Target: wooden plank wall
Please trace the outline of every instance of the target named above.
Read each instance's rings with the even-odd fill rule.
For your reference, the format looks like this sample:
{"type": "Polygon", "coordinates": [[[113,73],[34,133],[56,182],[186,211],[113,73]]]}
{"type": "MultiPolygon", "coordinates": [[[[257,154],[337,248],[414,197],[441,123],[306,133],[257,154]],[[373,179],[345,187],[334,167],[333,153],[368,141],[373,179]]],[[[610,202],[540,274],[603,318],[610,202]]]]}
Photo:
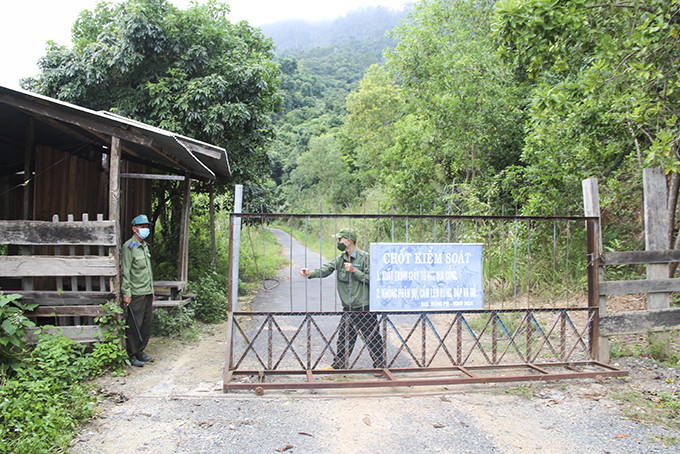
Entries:
{"type": "Polygon", "coordinates": [[[64,223],[55,215],[52,221],[0,221],[0,244],[20,246],[21,254],[0,256],[0,277],[22,278],[22,289],[1,289],[7,293],[21,293],[26,302],[37,302],[41,305],[31,315],[40,325],[45,323],[61,327],[68,327],[63,333],[84,342],[95,341],[100,329],[94,324],[93,318],[102,314],[101,305],[116,298],[117,290],[110,288],[110,279],[118,274],[118,263],[108,249],[117,247],[114,221],[103,221],[103,215],[98,215],[96,221],[90,221],[88,215],[84,214],[81,221],[76,221],[70,215],[64,223]],[[39,277],[49,284],[47,289],[34,287],[32,279],[39,277]]]}
{"type": "MultiPolygon", "coordinates": [[[[55,213],[61,219],[67,219],[68,213],[85,213],[94,219],[97,213],[102,213],[106,212],[108,189],[102,182],[108,179],[101,166],[101,162],[95,159],[87,159],[42,145],[38,145],[36,153],[35,192],[33,214],[33,220],[50,221],[55,213]]],[[[101,161],[101,153],[97,154],[101,161]]]]}

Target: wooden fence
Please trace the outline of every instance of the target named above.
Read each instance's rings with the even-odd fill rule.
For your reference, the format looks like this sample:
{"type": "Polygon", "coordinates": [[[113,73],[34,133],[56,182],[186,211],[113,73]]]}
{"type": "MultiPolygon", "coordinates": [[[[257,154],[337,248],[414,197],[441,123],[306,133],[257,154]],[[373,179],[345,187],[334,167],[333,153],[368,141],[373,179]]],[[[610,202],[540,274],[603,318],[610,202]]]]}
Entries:
{"type": "MultiPolygon", "coordinates": [[[[680,250],[669,250],[666,177],[663,169],[648,168],[643,170],[644,202],[645,251],[633,251],[605,253],[603,249],[601,225],[599,220],[589,239],[589,306],[599,308],[599,316],[594,325],[593,336],[597,341],[594,356],[602,362],[610,362],[609,337],[623,334],[646,333],[652,331],[661,331],[680,328],[680,308],[670,308],[671,293],[680,291],[680,278],[669,278],[669,264],[680,262],[680,250]],[[608,311],[606,299],[608,295],[646,293],[647,305],[646,310],[612,313],[608,311]],[[605,267],[623,265],[643,265],[646,269],[646,278],[639,280],[609,281],[605,280],[605,267]]],[[[600,209],[598,183],[596,178],[591,178],[582,182],[584,199],[584,209],[586,216],[600,217],[600,209]]]]}
{"type": "MultiPolygon", "coordinates": [[[[90,221],[85,213],[80,221],[75,222],[71,214],[66,222],[60,221],[56,215],[52,221],[32,221],[18,220],[0,221],[0,244],[6,245],[6,255],[0,256],[0,277],[5,284],[2,292],[22,294],[24,302],[37,302],[40,306],[27,315],[37,321],[39,325],[55,325],[50,330],[70,337],[80,342],[91,342],[100,338],[100,328],[94,324],[94,317],[102,315],[102,305],[108,301],[116,298],[116,291],[110,280],[119,274],[118,258],[115,252],[117,241],[114,221],[104,221],[102,215],[98,215],[96,221],[90,221]]],[[[35,340],[35,330],[30,330],[29,339],[35,340]]]]}

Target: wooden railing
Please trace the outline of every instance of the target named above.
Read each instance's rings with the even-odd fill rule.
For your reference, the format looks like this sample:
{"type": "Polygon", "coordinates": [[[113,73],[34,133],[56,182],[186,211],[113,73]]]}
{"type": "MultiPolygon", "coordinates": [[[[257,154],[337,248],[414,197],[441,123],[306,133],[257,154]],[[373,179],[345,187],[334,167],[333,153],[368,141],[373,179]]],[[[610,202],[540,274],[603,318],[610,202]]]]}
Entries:
{"type": "Polygon", "coordinates": [[[102,314],[101,304],[116,298],[116,289],[111,288],[110,279],[118,275],[119,268],[115,254],[108,252],[117,245],[114,221],[104,221],[101,214],[96,221],[90,221],[87,215],[83,215],[82,221],[75,221],[70,214],[66,222],[60,221],[56,215],[52,222],[16,220],[0,221],[0,244],[7,245],[7,255],[0,256],[0,276],[5,282],[5,288],[0,289],[4,292],[21,294],[25,302],[37,302],[40,306],[28,315],[40,323],[55,325],[55,330],[78,341],[87,342],[97,340],[101,334],[99,328],[92,319],[102,314]]]}

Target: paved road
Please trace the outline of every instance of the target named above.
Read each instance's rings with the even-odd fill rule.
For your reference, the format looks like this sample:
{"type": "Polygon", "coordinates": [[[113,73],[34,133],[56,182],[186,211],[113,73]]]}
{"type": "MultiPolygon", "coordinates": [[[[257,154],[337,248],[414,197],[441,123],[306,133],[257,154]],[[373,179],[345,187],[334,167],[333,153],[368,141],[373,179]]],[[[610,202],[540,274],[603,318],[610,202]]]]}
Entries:
{"type": "Polygon", "coordinates": [[[267,281],[265,287],[268,289],[261,289],[252,303],[252,311],[274,311],[297,312],[311,311],[328,312],[341,310],[341,304],[337,294],[334,274],[324,279],[306,279],[299,275],[300,269],[304,267],[314,270],[327,261],[283,231],[279,229],[271,228],[270,230],[282,245],[284,250],[284,255],[290,259],[292,265],[278,273],[278,286],[274,280],[267,281]]]}

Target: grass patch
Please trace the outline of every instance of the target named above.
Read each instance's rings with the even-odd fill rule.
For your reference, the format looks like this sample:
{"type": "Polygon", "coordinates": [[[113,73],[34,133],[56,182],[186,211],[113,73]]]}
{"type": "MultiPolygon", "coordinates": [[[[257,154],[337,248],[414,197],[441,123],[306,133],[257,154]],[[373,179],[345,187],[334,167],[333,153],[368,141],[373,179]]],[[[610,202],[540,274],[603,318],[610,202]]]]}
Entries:
{"type": "MultiPolygon", "coordinates": [[[[680,402],[677,394],[672,394],[665,392],[645,392],[630,388],[625,390],[612,392],[612,397],[624,404],[623,413],[631,420],[642,423],[649,423],[662,426],[667,427],[676,431],[680,431],[680,402]]],[[[678,442],[674,438],[674,443],[678,442]]]]}
{"type": "Polygon", "coordinates": [[[524,384],[524,383],[517,386],[510,387],[505,390],[505,394],[516,396],[526,400],[529,400],[536,397],[538,393],[539,388],[534,384],[524,384]]]}

